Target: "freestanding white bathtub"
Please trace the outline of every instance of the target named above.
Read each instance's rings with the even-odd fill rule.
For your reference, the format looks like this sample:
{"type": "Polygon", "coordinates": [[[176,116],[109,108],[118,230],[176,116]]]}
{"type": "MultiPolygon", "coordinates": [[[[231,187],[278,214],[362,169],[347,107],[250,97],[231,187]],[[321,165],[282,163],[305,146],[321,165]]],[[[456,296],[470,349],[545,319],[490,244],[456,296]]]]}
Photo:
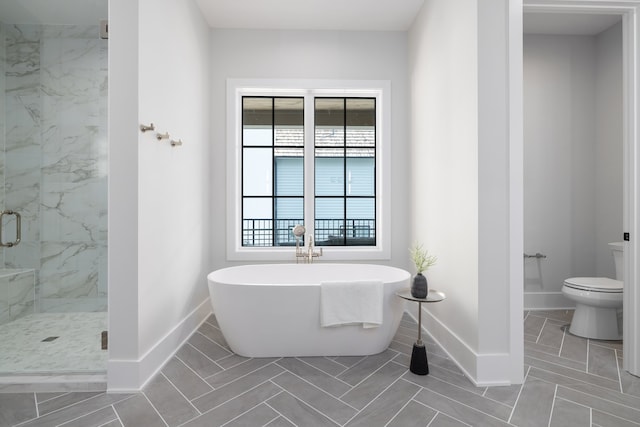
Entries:
{"type": "Polygon", "coordinates": [[[249,357],[338,356],[370,355],[382,352],[388,347],[399,325],[404,309],[404,300],[394,295],[397,290],[409,287],[410,273],[394,267],[366,264],[318,264],[280,264],[246,265],[221,269],[208,274],[209,289],[214,312],[223,334],[233,352],[239,355],[249,357]],[[383,324],[374,328],[364,328],[360,325],[350,325],[325,328],[320,326],[320,283],[332,281],[360,281],[365,280],[380,280],[384,282],[383,311],[383,324]]]}

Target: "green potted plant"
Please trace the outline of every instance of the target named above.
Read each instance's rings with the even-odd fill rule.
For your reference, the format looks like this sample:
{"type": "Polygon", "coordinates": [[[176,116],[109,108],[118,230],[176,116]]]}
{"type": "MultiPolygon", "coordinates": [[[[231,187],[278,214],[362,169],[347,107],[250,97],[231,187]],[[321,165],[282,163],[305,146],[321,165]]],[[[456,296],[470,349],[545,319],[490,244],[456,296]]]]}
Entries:
{"type": "Polygon", "coordinates": [[[423,248],[423,245],[416,242],[409,250],[411,259],[415,266],[417,272],[413,279],[411,290],[411,295],[415,298],[426,298],[428,293],[428,285],[426,277],[422,273],[432,266],[437,262],[437,257],[429,254],[427,250],[423,248]]]}

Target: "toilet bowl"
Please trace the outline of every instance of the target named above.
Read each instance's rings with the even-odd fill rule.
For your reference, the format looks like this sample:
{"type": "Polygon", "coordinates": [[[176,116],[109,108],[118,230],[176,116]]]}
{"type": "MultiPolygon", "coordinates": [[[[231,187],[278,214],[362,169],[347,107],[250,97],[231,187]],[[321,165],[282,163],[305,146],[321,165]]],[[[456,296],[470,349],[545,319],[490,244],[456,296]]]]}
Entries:
{"type": "Polygon", "coordinates": [[[618,310],[622,308],[623,302],[623,282],[619,280],[622,276],[622,243],[610,243],[616,266],[616,279],[604,277],[573,277],[565,280],[561,292],[569,299],[575,302],[576,306],[569,332],[575,335],[587,338],[606,340],[619,340],[623,338],[618,326],[618,310]]]}

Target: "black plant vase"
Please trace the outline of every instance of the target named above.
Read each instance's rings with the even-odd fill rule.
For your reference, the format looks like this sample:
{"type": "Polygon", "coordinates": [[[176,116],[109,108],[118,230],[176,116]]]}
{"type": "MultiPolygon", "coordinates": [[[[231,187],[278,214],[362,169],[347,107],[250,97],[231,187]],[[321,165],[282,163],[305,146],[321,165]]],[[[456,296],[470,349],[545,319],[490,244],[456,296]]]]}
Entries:
{"type": "Polygon", "coordinates": [[[411,295],[415,298],[426,298],[428,293],[428,285],[426,277],[422,273],[418,273],[414,276],[411,288],[411,295]]]}

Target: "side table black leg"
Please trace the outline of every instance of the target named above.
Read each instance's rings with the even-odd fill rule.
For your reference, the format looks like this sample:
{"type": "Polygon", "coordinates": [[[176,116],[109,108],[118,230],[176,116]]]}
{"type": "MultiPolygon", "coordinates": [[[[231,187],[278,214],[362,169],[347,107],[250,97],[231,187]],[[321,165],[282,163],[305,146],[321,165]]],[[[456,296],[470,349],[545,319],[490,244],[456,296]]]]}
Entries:
{"type": "Polygon", "coordinates": [[[420,345],[418,343],[414,343],[412,353],[410,365],[410,371],[415,374],[420,375],[428,375],[429,371],[426,350],[424,344],[420,345]]]}
{"type": "Polygon", "coordinates": [[[410,371],[418,375],[428,375],[429,372],[427,358],[426,349],[421,339],[421,315],[422,311],[421,306],[421,301],[418,304],[418,340],[414,343],[413,347],[411,360],[410,365],[410,371]]]}

